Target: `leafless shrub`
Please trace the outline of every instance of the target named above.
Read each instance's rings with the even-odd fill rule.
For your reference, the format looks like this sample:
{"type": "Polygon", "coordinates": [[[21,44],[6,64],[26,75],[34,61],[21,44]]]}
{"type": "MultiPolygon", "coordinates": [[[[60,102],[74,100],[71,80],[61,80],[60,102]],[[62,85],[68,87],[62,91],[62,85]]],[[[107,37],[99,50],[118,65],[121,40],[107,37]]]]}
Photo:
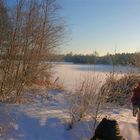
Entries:
{"type": "Polygon", "coordinates": [[[108,78],[102,87],[104,90],[104,94],[108,94],[107,95],[106,101],[108,102],[112,102],[119,105],[123,106],[126,105],[124,106],[129,106],[129,108],[131,104],[130,103],[130,99],[132,95],[132,90],[136,84],[136,82],[137,84],[140,78],[140,75],[136,74],[132,73],[134,74],[126,74],[120,77],[121,78],[108,77],[108,78]]]}
{"type": "Polygon", "coordinates": [[[63,32],[63,26],[61,21],[57,14],[57,10],[60,8],[55,4],[55,0],[17,0],[16,4],[12,8],[7,6],[2,0],[0,3],[0,16],[2,16],[2,20],[0,22],[0,28],[4,32],[1,32],[0,41],[0,54],[1,58],[0,65],[0,101],[5,102],[17,102],[20,98],[22,92],[25,86],[31,86],[33,82],[40,78],[44,77],[49,81],[51,66],[49,62],[51,61],[57,47],[61,43],[61,39],[63,32]],[[46,63],[42,61],[48,61],[46,63]],[[10,9],[10,11],[7,10],[10,9]]]}
{"type": "Polygon", "coordinates": [[[85,78],[84,77],[81,83],[74,93],[71,95],[70,96],[70,109],[69,107],[70,119],[69,128],[72,128],[75,123],[75,122],[79,121],[83,118],[88,116],[92,116],[92,117],[96,118],[98,114],[99,107],[102,102],[101,94],[99,94],[100,86],[101,86],[103,81],[101,81],[98,79],[98,75],[97,77],[94,75],[90,75],[85,78]]]}
{"type": "MultiPolygon", "coordinates": [[[[100,79],[103,77],[96,77],[94,74],[93,76],[91,75],[87,77],[84,79],[83,80],[80,85],[75,92],[75,93],[72,94],[70,102],[70,109],[69,111],[70,115],[70,119],[69,128],[72,128],[74,124],[78,121],[82,120],[83,118],[87,118],[87,117],[93,120],[93,129],[95,129],[97,121],[98,120],[99,120],[103,117],[107,116],[108,118],[110,115],[110,113],[108,113],[112,108],[113,110],[113,106],[110,107],[110,102],[115,99],[118,103],[120,100],[118,101],[119,96],[122,96],[121,90],[122,91],[130,95],[131,94],[129,94],[132,87],[129,86],[134,86],[137,81],[139,78],[135,75],[125,75],[120,76],[117,74],[111,73],[107,75],[105,79],[100,79]],[[118,82],[119,84],[119,85],[117,84],[118,82]]],[[[121,101],[123,101],[127,100],[128,103],[128,97],[127,99],[121,101]]],[[[116,106],[121,104],[117,104],[115,101],[116,105],[116,106]]]]}

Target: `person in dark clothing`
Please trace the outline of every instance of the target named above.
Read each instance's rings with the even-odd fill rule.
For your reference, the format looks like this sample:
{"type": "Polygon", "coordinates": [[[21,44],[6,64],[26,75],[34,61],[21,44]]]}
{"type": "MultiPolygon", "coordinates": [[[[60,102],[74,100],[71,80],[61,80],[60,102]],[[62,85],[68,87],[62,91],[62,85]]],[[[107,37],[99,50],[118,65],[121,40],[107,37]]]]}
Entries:
{"type": "Polygon", "coordinates": [[[140,108],[140,81],[133,90],[132,92],[133,92],[131,99],[131,101],[133,108],[133,116],[136,116],[137,113],[139,108],[140,108]]]}
{"type": "Polygon", "coordinates": [[[106,118],[103,118],[102,120],[97,127],[95,131],[95,132],[94,136],[89,140],[125,140],[125,139],[124,137],[120,135],[120,129],[118,124],[116,120],[110,120],[106,118]]]}

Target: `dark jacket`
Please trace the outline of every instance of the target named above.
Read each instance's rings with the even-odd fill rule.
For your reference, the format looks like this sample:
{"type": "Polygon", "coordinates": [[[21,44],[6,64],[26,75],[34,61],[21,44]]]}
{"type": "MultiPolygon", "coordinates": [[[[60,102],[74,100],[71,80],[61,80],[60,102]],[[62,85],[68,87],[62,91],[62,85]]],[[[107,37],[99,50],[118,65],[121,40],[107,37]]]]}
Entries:
{"type": "Polygon", "coordinates": [[[92,136],[91,140],[96,140],[96,138],[98,138],[102,140],[125,140],[123,136],[120,135],[120,129],[118,124],[116,120],[109,120],[105,118],[104,117],[97,127],[95,131],[95,133],[93,137],[92,136]]]}
{"type": "Polygon", "coordinates": [[[140,105],[140,85],[138,85],[138,86],[134,88],[132,98],[131,96],[131,101],[133,105],[137,104],[140,105]]]}

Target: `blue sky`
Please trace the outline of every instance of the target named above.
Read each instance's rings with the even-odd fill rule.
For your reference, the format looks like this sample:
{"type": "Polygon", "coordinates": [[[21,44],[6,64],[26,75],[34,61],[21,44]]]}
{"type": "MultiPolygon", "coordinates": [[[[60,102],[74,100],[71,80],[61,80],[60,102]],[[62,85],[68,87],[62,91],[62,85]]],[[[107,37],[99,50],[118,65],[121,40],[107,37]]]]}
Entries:
{"type": "Polygon", "coordinates": [[[123,52],[127,53],[128,52],[133,52],[140,51],[140,0],[58,0],[58,2],[63,8],[61,12],[69,26],[68,27],[71,31],[69,37],[71,38],[68,42],[68,43],[64,45],[63,50],[64,48],[63,52],[68,52],[72,51],[74,53],[84,53],[84,54],[88,53],[92,53],[96,50],[100,55],[104,55],[108,52],[110,53],[114,53],[115,49],[119,53],[123,52]]]}
{"type": "MultiPolygon", "coordinates": [[[[66,42],[61,48],[62,53],[67,53],[72,51],[73,53],[77,53],[92,54],[95,50],[101,55],[108,53],[114,53],[115,49],[117,53],[128,52],[133,52],[140,51],[140,0],[57,0],[58,4],[62,6],[60,13],[64,18],[66,22],[68,30],[66,37],[66,42]]],[[[11,3],[16,0],[6,0],[11,3]]]]}

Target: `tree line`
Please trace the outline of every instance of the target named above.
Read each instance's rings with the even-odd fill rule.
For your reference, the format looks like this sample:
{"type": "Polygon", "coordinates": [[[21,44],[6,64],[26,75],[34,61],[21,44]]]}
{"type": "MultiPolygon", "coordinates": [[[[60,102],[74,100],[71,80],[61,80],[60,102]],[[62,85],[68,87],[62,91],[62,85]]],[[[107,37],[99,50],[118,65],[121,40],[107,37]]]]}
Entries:
{"type": "Polygon", "coordinates": [[[64,63],[65,62],[71,62],[75,64],[97,64],[114,65],[131,65],[136,66],[140,65],[138,63],[140,57],[140,53],[121,53],[111,54],[107,54],[103,56],[99,56],[97,53],[93,54],[86,54],[88,55],[80,54],[75,54],[69,53],[63,56],[64,63]]]}

